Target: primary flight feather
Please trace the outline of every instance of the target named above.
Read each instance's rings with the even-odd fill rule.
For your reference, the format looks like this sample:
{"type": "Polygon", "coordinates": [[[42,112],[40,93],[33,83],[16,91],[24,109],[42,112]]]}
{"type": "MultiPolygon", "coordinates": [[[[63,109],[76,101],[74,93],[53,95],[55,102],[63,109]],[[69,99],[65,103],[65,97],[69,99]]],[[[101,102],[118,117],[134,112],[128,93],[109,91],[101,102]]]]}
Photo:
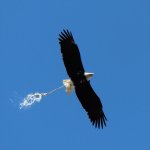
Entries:
{"type": "Polygon", "coordinates": [[[90,83],[85,74],[85,72],[81,59],[80,53],[77,45],[74,40],[72,33],[67,30],[62,30],[64,31],[59,34],[59,43],[61,48],[61,52],[63,57],[64,64],[67,72],[70,78],[74,85],[76,94],[83,107],[87,113],[93,125],[98,128],[106,126],[106,122],[107,120],[103,111],[103,107],[100,99],[96,94],[90,84],[90,83]]]}

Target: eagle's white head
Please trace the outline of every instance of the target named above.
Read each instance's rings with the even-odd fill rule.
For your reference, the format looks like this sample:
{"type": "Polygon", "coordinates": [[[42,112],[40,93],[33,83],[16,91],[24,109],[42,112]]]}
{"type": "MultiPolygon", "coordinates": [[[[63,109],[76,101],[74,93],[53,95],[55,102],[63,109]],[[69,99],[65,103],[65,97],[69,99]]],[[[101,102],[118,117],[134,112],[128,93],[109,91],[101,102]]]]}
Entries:
{"type": "Polygon", "coordinates": [[[85,75],[87,80],[89,81],[90,79],[94,74],[95,73],[85,72],[84,75],[85,75]]]}

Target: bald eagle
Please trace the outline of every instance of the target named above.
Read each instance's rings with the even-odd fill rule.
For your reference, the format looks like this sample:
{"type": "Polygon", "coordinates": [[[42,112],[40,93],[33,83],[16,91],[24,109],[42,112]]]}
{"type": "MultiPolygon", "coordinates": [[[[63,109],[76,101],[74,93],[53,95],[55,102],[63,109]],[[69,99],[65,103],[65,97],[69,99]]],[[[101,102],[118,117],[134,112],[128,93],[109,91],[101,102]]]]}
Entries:
{"type": "Polygon", "coordinates": [[[63,80],[64,85],[66,86],[66,91],[67,89],[67,84],[69,86],[67,93],[70,93],[74,88],[75,90],[75,92],[81,104],[87,113],[93,125],[98,128],[102,128],[107,125],[106,124],[107,119],[103,111],[103,107],[100,99],[96,94],[91,86],[89,79],[94,74],[92,73],[86,73],[83,66],[81,59],[80,53],[77,45],[74,40],[73,36],[71,32],[67,30],[63,30],[59,35],[59,38],[58,38],[61,49],[63,60],[67,73],[69,76],[71,80],[63,80]]]}

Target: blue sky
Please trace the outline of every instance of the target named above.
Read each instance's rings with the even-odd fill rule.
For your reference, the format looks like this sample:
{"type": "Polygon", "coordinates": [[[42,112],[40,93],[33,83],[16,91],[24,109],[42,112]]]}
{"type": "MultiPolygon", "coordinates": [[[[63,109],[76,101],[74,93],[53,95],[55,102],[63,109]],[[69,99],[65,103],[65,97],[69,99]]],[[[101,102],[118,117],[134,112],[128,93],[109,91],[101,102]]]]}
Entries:
{"type": "Polygon", "coordinates": [[[0,66],[1,70],[0,87],[1,92],[0,97],[0,150],[40,150],[42,149],[47,150],[51,149],[55,150],[70,149],[75,150],[80,149],[93,150],[141,150],[150,148],[150,83],[150,8],[149,10],[150,2],[147,0],[127,0],[125,1],[113,0],[102,1],[98,0],[92,1],[54,0],[0,0],[0,66]],[[61,58],[60,49],[58,42],[58,35],[64,28],[72,31],[74,38],[80,49],[84,66],[87,71],[95,72],[95,74],[91,81],[91,83],[97,94],[101,97],[103,104],[105,113],[108,119],[107,127],[99,130],[94,128],[91,124],[74,93],[69,97],[63,89],[44,98],[41,102],[26,110],[19,110],[19,103],[26,94],[33,92],[45,92],[62,85],[62,80],[68,78],[61,58]]]}

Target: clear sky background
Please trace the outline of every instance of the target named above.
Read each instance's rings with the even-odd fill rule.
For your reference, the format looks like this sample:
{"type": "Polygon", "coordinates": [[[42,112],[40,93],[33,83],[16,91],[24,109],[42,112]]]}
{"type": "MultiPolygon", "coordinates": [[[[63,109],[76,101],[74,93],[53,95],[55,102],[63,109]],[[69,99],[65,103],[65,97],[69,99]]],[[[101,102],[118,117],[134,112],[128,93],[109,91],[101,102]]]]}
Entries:
{"type": "Polygon", "coordinates": [[[93,1],[81,0],[16,0],[0,0],[0,94],[0,150],[7,150],[70,150],[133,150],[146,150],[150,149],[150,1],[146,0],[126,0],[122,1],[118,0],[97,0],[93,1]],[[23,97],[32,92],[46,92],[62,85],[62,80],[68,78],[67,74],[62,61],[58,41],[58,35],[64,29],[68,29],[72,31],[74,38],[80,49],[81,54],[84,66],[87,71],[94,72],[95,74],[91,81],[93,87],[97,94],[101,97],[103,104],[105,113],[108,119],[107,127],[103,129],[95,129],[91,124],[85,112],[78,101],[75,94],[68,96],[63,89],[44,98],[41,102],[26,110],[19,110],[19,104],[23,97]]]}

